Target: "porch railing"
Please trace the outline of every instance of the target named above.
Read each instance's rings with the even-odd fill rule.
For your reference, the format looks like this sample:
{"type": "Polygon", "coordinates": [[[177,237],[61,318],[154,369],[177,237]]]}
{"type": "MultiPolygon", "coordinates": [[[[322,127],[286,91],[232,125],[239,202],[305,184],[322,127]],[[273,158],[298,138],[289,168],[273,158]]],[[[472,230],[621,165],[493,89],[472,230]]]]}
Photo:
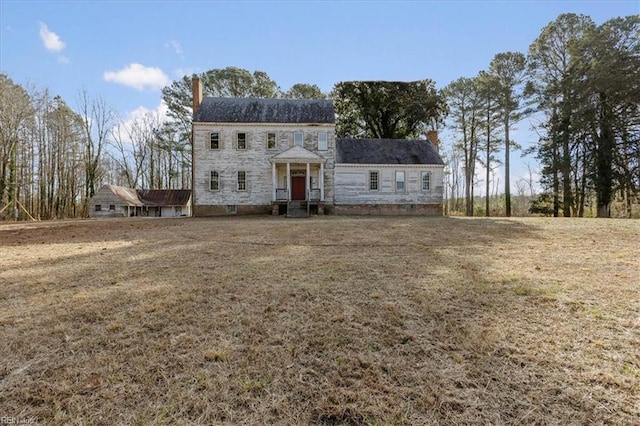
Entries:
{"type": "Polygon", "coordinates": [[[288,199],[288,190],[285,188],[277,188],[276,191],[276,201],[287,201],[288,199]]]}
{"type": "Polygon", "coordinates": [[[320,201],[321,197],[321,192],[319,188],[314,188],[316,189],[310,189],[309,192],[309,201],[320,201]]]}

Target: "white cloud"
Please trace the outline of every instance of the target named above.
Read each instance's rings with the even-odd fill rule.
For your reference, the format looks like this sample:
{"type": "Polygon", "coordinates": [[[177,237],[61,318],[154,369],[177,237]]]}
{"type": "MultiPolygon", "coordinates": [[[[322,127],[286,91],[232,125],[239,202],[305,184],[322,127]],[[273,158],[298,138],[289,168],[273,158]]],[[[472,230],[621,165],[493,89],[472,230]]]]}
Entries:
{"type": "Polygon", "coordinates": [[[118,71],[106,71],[103,76],[106,81],[118,83],[140,90],[149,89],[160,89],[171,83],[169,78],[160,68],[154,67],[147,67],[137,63],[133,63],[118,71]]]}
{"type": "Polygon", "coordinates": [[[65,64],[71,63],[70,62],[70,61],[67,57],[63,55],[59,55],[58,58],[58,63],[65,64]]]}
{"type": "Polygon", "coordinates": [[[40,23],[40,36],[43,42],[46,49],[51,52],[58,52],[65,48],[65,44],[58,35],[48,29],[47,25],[41,22],[40,23]]]}
{"type": "Polygon", "coordinates": [[[163,122],[168,118],[167,114],[168,108],[165,102],[161,100],[158,106],[154,109],[150,109],[144,106],[140,106],[133,110],[128,112],[124,118],[120,120],[113,130],[115,135],[123,144],[134,145],[133,137],[135,140],[135,135],[149,126],[156,126],[163,122]]]}
{"type": "Polygon", "coordinates": [[[173,48],[176,54],[181,55],[183,54],[183,50],[181,45],[180,44],[180,43],[175,40],[172,40],[165,44],[165,47],[168,47],[173,48]]]}

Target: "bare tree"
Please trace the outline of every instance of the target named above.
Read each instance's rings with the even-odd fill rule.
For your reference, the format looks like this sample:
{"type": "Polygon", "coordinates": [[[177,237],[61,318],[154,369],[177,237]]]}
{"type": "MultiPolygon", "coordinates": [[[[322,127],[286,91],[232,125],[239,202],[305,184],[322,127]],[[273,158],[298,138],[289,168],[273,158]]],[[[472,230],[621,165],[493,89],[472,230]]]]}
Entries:
{"type": "Polygon", "coordinates": [[[87,90],[83,90],[80,94],[79,107],[83,124],[85,149],[84,154],[85,180],[85,191],[84,195],[85,213],[88,205],[88,201],[95,193],[101,178],[100,162],[107,142],[107,138],[111,131],[114,120],[114,113],[107,106],[105,102],[102,98],[89,99],[87,90]]]}

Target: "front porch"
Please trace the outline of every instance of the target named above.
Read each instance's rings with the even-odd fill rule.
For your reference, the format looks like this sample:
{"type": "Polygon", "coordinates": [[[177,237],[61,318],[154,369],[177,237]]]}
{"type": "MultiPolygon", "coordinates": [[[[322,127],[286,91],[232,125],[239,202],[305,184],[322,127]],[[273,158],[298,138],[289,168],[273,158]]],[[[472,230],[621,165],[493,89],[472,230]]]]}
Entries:
{"type": "Polygon", "coordinates": [[[326,159],[301,147],[296,146],[270,159],[272,166],[272,215],[285,214],[290,217],[295,210],[295,217],[302,217],[302,210],[306,209],[306,216],[312,213],[324,214],[325,190],[324,167],[326,159]]]}

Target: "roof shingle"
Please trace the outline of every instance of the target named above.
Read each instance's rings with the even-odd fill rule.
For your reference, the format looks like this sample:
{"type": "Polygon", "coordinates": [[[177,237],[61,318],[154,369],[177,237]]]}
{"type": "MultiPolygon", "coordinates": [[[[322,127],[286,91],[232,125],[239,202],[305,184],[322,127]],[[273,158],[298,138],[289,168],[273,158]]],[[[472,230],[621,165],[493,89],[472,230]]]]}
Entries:
{"type": "Polygon", "coordinates": [[[335,116],[332,100],[267,99],[247,98],[226,98],[206,97],[192,118],[194,122],[256,123],[335,123],[335,116]]]}
{"type": "Polygon", "coordinates": [[[336,163],[351,164],[421,164],[444,165],[444,162],[433,144],[427,140],[376,139],[363,139],[345,138],[343,139],[336,139],[336,163]]]}

